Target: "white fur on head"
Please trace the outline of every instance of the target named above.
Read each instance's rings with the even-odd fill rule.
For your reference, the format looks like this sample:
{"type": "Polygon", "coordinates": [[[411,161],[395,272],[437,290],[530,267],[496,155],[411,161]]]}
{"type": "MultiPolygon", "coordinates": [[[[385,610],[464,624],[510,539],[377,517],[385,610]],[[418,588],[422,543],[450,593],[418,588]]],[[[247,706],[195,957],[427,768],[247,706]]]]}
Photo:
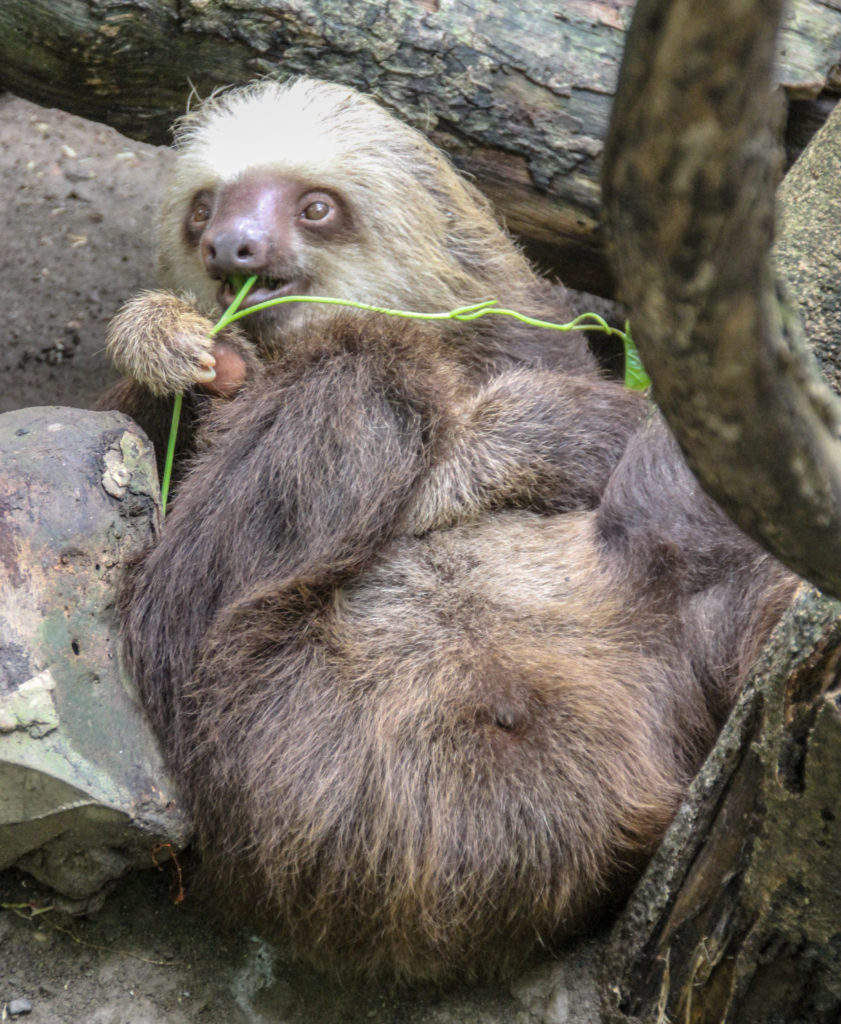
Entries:
{"type": "Polygon", "coordinates": [[[485,200],[419,132],[398,121],[369,98],[349,88],[302,77],[284,83],[264,80],[217,94],[177,123],[176,132],[177,157],[173,177],[164,201],[160,229],[160,263],[165,285],[197,295],[201,307],[214,308],[216,287],[207,277],[197,254],[187,251],[182,234],[183,217],[195,192],[235,180],[250,169],[271,170],[343,196],[354,227],[352,240],[332,243],[311,254],[314,291],[328,295],[419,310],[443,309],[493,296],[504,302],[521,302],[535,279],[526,261],[496,223],[485,200]],[[508,291],[497,295],[502,283],[508,291]]]}

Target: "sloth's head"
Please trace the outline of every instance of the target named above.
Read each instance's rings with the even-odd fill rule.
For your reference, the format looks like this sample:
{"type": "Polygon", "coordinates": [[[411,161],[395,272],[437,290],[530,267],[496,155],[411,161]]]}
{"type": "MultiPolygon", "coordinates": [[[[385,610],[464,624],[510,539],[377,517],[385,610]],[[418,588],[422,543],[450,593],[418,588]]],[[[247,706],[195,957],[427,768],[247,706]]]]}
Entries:
{"type": "MultiPolygon", "coordinates": [[[[535,280],[527,262],[494,220],[487,202],[418,131],[398,121],[373,101],[349,88],[307,78],[281,83],[267,80],[219,93],[177,122],[175,170],[164,200],[160,228],[160,263],[164,285],[193,295],[208,314],[229,304],[239,285],[252,274],[259,278],[247,301],[250,305],[277,296],[299,294],[330,296],[419,311],[439,311],[494,296],[505,302],[521,302],[535,280]]],[[[243,325],[267,345],[275,335],[319,313],[313,305],[289,304],[244,319],[243,325]]]]}

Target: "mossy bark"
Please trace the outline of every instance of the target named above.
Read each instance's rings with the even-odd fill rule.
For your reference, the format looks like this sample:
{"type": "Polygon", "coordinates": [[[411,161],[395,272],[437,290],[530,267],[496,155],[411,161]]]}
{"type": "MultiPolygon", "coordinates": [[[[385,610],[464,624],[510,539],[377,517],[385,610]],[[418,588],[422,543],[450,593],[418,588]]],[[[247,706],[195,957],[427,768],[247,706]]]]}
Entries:
{"type": "Polygon", "coordinates": [[[190,829],[130,682],[118,668],[117,624],[114,609],[117,582],[126,565],[150,542],[157,519],[157,484],[151,446],[126,416],[54,407],[10,411],[0,418],[0,450],[4,451],[0,476],[0,868],[18,865],[72,899],[85,900],[132,866],[152,866],[157,845],[178,849],[186,843],[190,829]]]}

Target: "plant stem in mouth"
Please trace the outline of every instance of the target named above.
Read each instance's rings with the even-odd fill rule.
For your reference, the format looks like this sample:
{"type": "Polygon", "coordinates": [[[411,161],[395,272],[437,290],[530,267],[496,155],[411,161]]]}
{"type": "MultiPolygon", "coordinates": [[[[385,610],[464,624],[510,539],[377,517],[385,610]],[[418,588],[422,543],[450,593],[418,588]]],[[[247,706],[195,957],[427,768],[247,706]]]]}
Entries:
{"type": "Polygon", "coordinates": [[[210,337],[214,336],[230,323],[241,304],[250,290],[259,279],[254,275],[247,278],[243,277],[232,277],[228,279],[236,287],[236,294],[234,298],[219,320],[210,332],[210,337]]]}
{"type": "Polygon", "coordinates": [[[246,276],[230,276],[226,278],[227,283],[229,283],[235,295],[242,289],[248,279],[246,276]]]}

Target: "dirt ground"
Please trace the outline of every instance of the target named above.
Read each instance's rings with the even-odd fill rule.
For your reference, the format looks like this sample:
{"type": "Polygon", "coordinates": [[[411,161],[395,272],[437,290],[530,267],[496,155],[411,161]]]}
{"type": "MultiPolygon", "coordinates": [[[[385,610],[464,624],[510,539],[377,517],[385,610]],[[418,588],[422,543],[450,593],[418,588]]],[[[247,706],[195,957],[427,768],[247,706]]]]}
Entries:
{"type": "Polygon", "coordinates": [[[154,212],[168,161],[168,152],[128,140],[110,129],[0,94],[0,234],[0,292],[4,317],[0,411],[37,404],[88,405],[113,377],[103,351],[105,325],[123,300],[154,281],[152,248],[154,212]]]}
{"type": "MultiPolygon", "coordinates": [[[[554,997],[543,976],[534,988],[527,978],[512,987],[407,994],[337,987],[307,970],[285,964],[275,951],[250,935],[226,931],[194,897],[176,906],[169,897],[171,873],[151,870],[124,878],[96,913],[72,918],[53,906],[53,896],[17,871],[0,872],[0,1019],[52,1024],[345,1024],[374,1021],[378,1024],[528,1024],[537,1020],[568,1020],[546,1009],[554,997]]],[[[0,281],[3,313],[1,412],[32,405],[89,406],[113,377],[103,352],[105,326],[120,304],[137,290],[153,285],[153,218],[169,154],[127,139],[107,128],[0,94],[0,281]]]]}

